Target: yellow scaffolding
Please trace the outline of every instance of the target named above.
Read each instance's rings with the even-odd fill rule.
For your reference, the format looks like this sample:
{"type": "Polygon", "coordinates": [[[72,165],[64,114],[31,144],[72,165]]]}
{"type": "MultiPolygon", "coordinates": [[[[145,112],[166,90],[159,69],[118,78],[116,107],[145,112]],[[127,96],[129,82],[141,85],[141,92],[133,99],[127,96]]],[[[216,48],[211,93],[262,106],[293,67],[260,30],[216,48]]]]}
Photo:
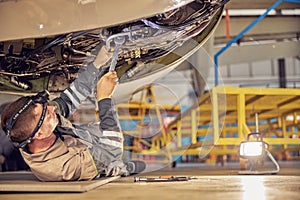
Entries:
{"type": "MultiPolygon", "coordinates": [[[[181,130],[172,133],[177,133],[177,138],[187,137],[191,137],[191,146],[180,152],[176,151],[173,153],[190,154],[196,155],[209,153],[222,154],[236,154],[238,145],[245,139],[248,133],[257,131],[255,128],[255,114],[257,113],[259,117],[259,121],[264,123],[259,125],[259,132],[264,133],[264,141],[271,145],[273,150],[285,150],[300,149],[300,136],[299,131],[300,125],[299,121],[300,111],[300,89],[282,88],[239,88],[227,86],[217,86],[200,98],[198,102],[198,107],[192,108],[182,117],[172,124],[172,128],[168,129],[173,131],[175,127],[182,127],[186,124],[191,124],[191,129],[181,130]],[[199,141],[199,137],[205,137],[210,139],[210,141],[199,141]],[[205,149],[203,147],[211,145],[210,148],[205,149]]],[[[181,147],[179,139],[176,147],[181,147]]]]}
{"type": "MultiPolygon", "coordinates": [[[[163,109],[171,112],[175,111],[179,113],[177,118],[166,127],[163,127],[163,120],[158,108],[156,110],[159,120],[161,133],[154,136],[151,141],[147,143],[140,140],[140,142],[147,144],[149,148],[140,152],[144,154],[162,154],[162,148],[170,160],[172,155],[199,155],[216,154],[220,155],[229,154],[237,154],[237,148],[241,141],[245,140],[248,133],[258,131],[264,134],[264,141],[268,143],[272,148],[271,150],[283,151],[296,149],[300,150],[300,136],[299,131],[300,125],[299,121],[300,111],[300,89],[282,88],[239,88],[227,86],[217,86],[199,98],[197,105],[193,106],[183,113],[180,113],[180,108],[169,105],[160,105],[163,109]],[[255,117],[258,113],[259,123],[259,130],[255,130],[255,117]],[[182,138],[190,138],[190,144],[187,145],[182,143],[182,138]]],[[[150,103],[144,99],[139,102],[131,102],[127,105],[117,105],[118,109],[127,107],[129,110],[138,109],[134,112],[139,114],[137,118],[141,120],[147,111],[157,105],[155,99],[150,103]]],[[[149,87],[145,89],[153,96],[154,94],[148,91],[153,89],[149,87]]],[[[120,119],[128,119],[128,116],[120,116],[120,119]]],[[[136,129],[134,133],[138,135],[140,130],[136,129]]],[[[130,119],[135,118],[131,114],[130,119]]]]}

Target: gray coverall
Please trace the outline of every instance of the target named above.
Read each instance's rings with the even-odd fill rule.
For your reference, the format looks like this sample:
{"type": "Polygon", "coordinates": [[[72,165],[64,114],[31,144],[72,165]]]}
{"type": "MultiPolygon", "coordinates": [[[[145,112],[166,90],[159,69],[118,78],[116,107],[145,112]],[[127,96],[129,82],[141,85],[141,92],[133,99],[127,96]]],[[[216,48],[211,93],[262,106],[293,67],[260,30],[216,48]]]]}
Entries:
{"type": "Polygon", "coordinates": [[[103,71],[97,69],[90,63],[85,70],[78,73],[78,77],[66,90],[61,93],[59,97],[53,100],[57,105],[59,109],[59,114],[60,124],[56,127],[57,141],[53,146],[58,144],[65,145],[67,150],[60,150],[59,156],[54,156],[56,150],[50,147],[49,151],[37,155],[28,153],[24,150],[20,150],[25,160],[40,180],[49,181],[60,181],[54,179],[69,180],[83,180],[96,178],[91,166],[79,166],[81,163],[87,165],[92,165],[96,166],[98,175],[104,171],[107,176],[112,175],[129,175],[122,158],[123,154],[123,137],[111,99],[105,99],[98,102],[100,123],[93,123],[76,125],[72,125],[66,118],[75,111],[84,100],[93,93],[100,76],[103,76],[103,71]],[[54,168],[47,174],[42,174],[43,172],[41,161],[47,162],[49,168],[54,168]],[[93,163],[89,161],[89,159],[85,149],[86,149],[92,157],[93,163]],[[79,170],[72,165],[77,162],[79,170]],[[61,167],[66,174],[60,174],[61,167]],[[85,171],[90,171],[91,173],[85,175],[85,171]],[[53,173],[53,177],[49,176],[49,173],[53,173]],[[70,162],[71,159],[76,160],[75,162],[70,162]],[[74,141],[75,137],[78,141],[74,141]],[[60,168],[56,165],[61,165],[60,168]],[[72,172],[77,170],[79,172],[72,172]],[[64,136],[66,140],[64,142],[64,136]],[[70,155],[71,153],[75,155],[70,155]]]}

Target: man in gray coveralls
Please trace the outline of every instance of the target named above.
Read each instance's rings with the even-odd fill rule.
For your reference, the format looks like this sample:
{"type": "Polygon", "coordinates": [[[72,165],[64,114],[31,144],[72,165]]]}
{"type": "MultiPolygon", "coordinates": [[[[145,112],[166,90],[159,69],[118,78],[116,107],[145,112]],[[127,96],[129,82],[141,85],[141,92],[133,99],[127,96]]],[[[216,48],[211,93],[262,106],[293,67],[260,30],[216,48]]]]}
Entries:
{"type": "Polygon", "coordinates": [[[9,105],[4,110],[1,118],[2,128],[13,142],[17,143],[20,151],[25,161],[31,169],[35,176],[42,181],[61,181],[90,180],[99,177],[103,172],[107,176],[115,176],[120,175],[125,176],[135,173],[141,172],[145,167],[144,162],[129,162],[125,164],[122,159],[123,153],[123,136],[115,113],[111,96],[118,82],[118,78],[115,71],[104,72],[108,67],[111,56],[102,47],[95,60],[87,66],[87,69],[78,73],[78,78],[65,90],[61,93],[59,97],[49,102],[47,92],[41,92],[34,96],[22,97],[9,105]],[[95,89],[99,112],[100,123],[93,123],[78,125],[71,124],[66,118],[70,116],[86,98],[92,94],[95,89]]]}

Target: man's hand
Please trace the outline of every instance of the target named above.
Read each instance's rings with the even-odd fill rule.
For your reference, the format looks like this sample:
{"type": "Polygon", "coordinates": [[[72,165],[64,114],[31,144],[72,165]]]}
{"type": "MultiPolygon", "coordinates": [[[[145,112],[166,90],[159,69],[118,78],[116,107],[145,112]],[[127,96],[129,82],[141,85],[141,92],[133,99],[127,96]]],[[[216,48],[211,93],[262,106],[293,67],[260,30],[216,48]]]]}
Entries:
{"type": "Polygon", "coordinates": [[[110,60],[113,54],[113,52],[107,52],[105,46],[106,45],[102,46],[95,59],[93,63],[96,68],[98,69],[105,64],[110,60]]]}
{"type": "Polygon", "coordinates": [[[98,82],[97,85],[97,100],[99,101],[102,99],[107,98],[111,98],[112,95],[115,88],[118,83],[118,79],[117,74],[115,71],[110,71],[103,76],[101,78],[98,82]]]}

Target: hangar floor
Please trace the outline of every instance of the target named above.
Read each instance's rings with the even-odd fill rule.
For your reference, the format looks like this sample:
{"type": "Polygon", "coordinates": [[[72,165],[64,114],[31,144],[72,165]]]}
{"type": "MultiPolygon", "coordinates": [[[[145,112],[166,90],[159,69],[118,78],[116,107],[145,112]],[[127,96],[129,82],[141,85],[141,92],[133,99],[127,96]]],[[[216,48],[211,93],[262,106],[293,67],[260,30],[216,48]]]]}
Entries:
{"type": "Polygon", "coordinates": [[[175,182],[157,182],[153,183],[139,182],[134,182],[134,176],[121,178],[110,183],[84,193],[37,193],[33,192],[29,193],[0,193],[0,200],[7,200],[25,199],[36,200],[50,200],[70,199],[74,200],[89,199],[107,199],[111,200],[122,199],[147,199],[151,200],[162,199],[231,199],[240,199],[244,200],[248,199],[255,200],[283,199],[287,200],[292,199],[300,199],[300,161],[279,162],[281,170],[277,175],[238,175],[239,168],[238,164],[226,164],[225,167],[194,164],[180,164],[175,168],[166,167],[162,169],[150,172],[139,174],[140,177],[155,177],[164,175],[183,176],[192,176],[198,178],[187,181],[175,182]]]}

